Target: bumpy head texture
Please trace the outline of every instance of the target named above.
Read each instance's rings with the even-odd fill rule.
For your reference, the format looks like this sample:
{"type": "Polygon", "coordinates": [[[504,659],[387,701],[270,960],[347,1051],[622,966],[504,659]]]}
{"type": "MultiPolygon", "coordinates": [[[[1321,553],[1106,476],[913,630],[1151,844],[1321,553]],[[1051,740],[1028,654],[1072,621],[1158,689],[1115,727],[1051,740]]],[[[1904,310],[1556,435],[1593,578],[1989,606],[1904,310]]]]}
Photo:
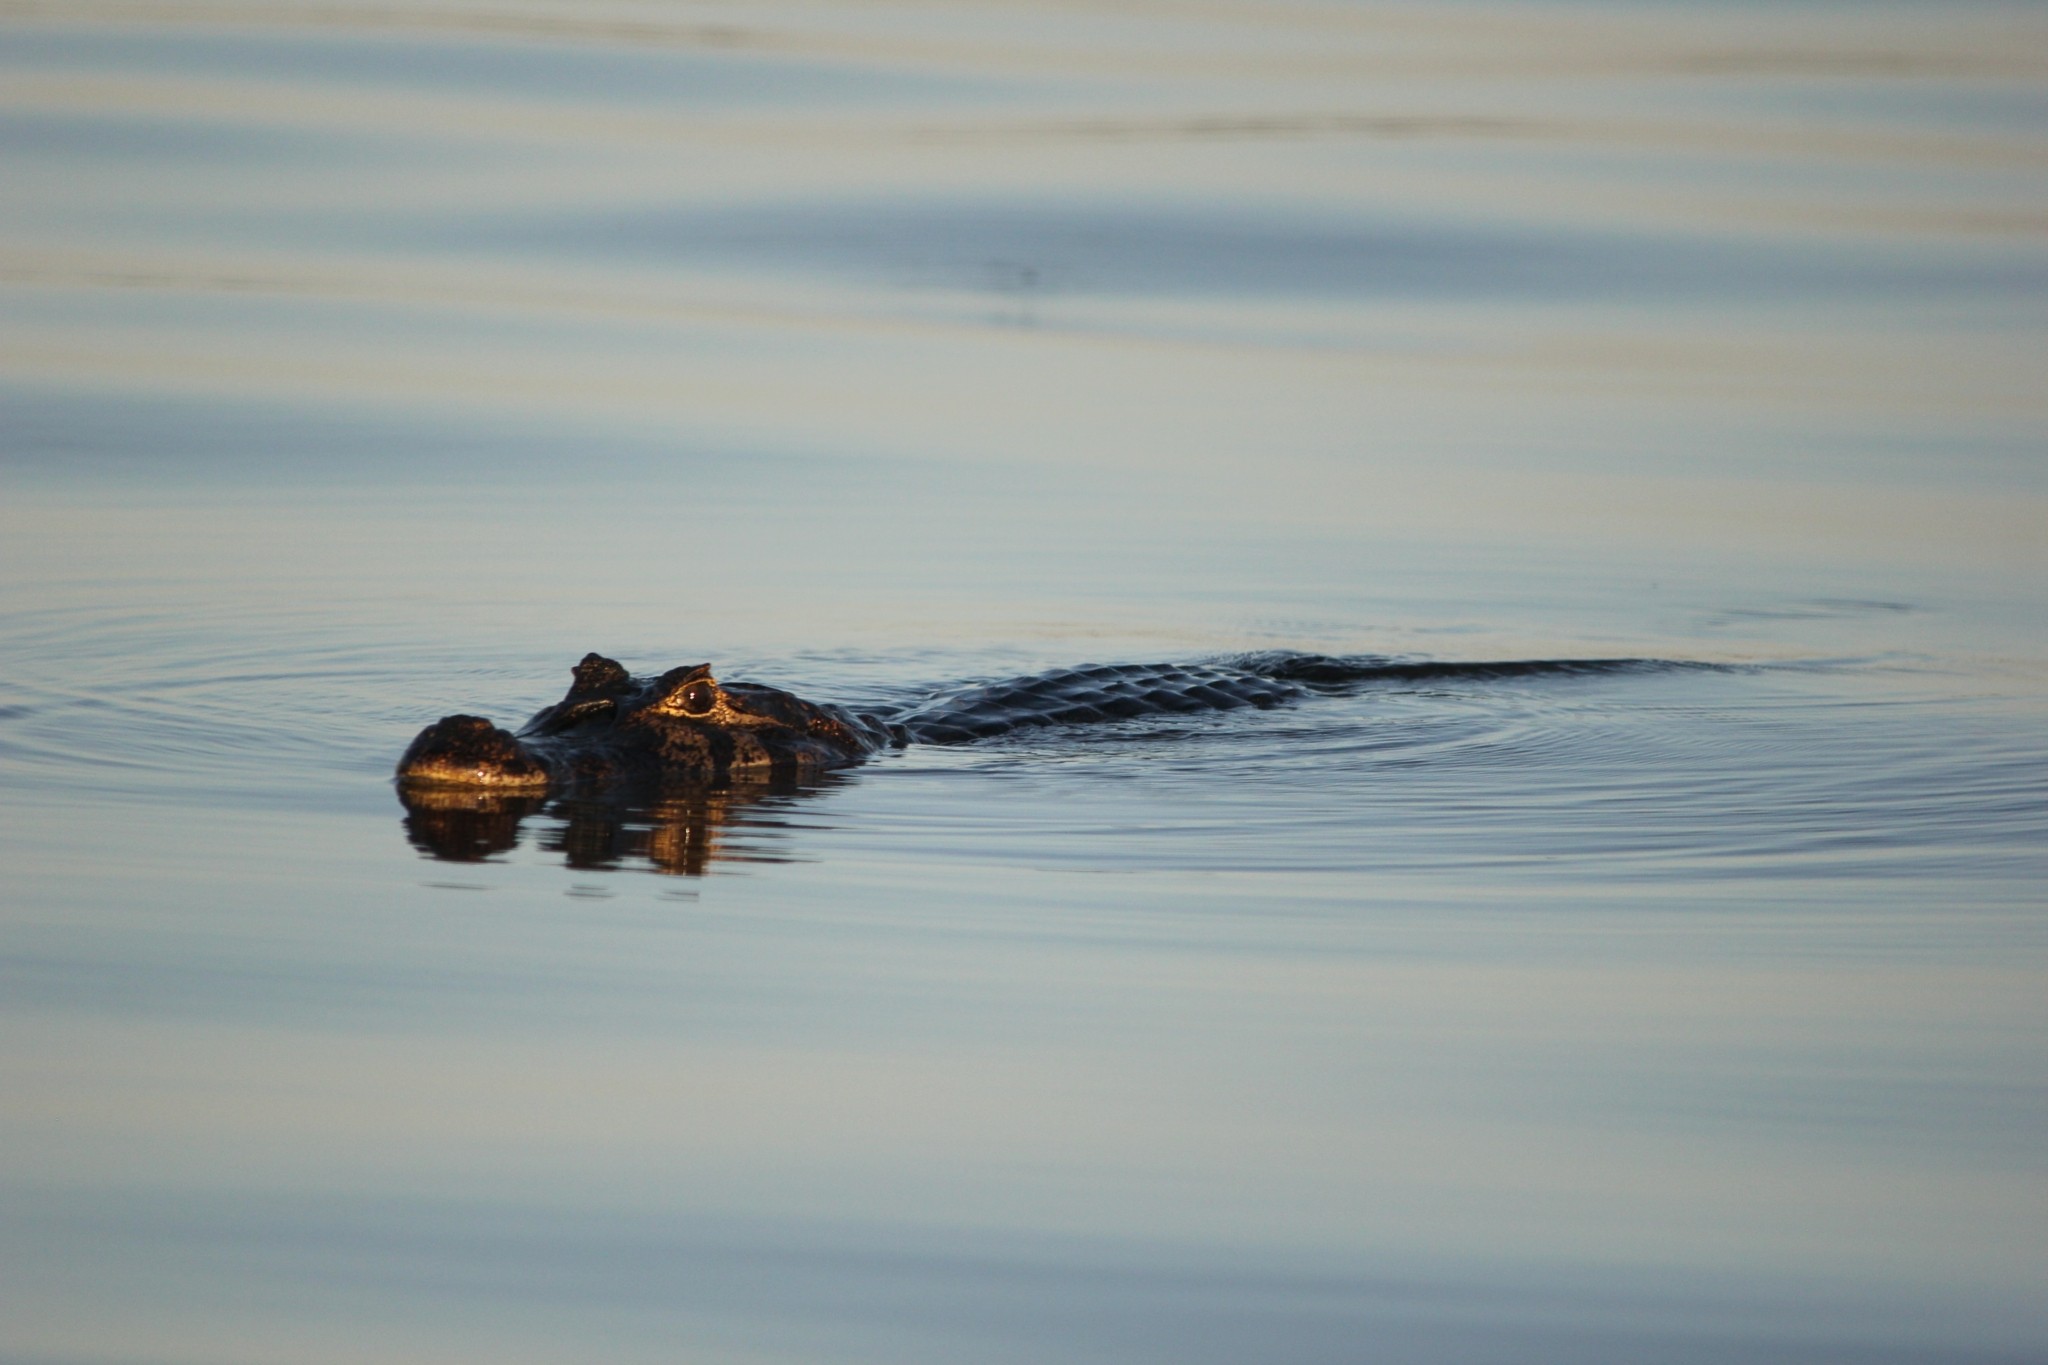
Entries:
{"type": "Polygon", "coordinates": [[[849,765],[892,742],[891,731],[879,721],[806,701],[774,688],[744,683],[720,684],[706,664],[673,669],[653,679],[635,680],[617,661],[592,653],[575,667],[571,686],[562,700],[537,712],[515,736],[475,716],[449,716],[424,730],[399,762],[398,777],[407,788],[444,787],[568,791],[621,783],[719,782],[734,777],[785,777],[849,765]]]}

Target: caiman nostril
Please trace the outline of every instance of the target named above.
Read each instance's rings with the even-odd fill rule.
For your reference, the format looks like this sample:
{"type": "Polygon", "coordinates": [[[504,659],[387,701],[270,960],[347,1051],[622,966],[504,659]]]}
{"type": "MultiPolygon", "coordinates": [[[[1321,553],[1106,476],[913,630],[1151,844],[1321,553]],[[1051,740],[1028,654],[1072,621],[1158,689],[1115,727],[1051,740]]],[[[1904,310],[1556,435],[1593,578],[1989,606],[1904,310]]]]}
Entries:
{"type": "Polygon", "coordinates": [[[452,715],[435,722],[417,736],[398,763],[397,777],[405,785],[472,787],[499,789],[545,789],[549,775],[544,765],[516,738],[479,716],[452,715]]]}

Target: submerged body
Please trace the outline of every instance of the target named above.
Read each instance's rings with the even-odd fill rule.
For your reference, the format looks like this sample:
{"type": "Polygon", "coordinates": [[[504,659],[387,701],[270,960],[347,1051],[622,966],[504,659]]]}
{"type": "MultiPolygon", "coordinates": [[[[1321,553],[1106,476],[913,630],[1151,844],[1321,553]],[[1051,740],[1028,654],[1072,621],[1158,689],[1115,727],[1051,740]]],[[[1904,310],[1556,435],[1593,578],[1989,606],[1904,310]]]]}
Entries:
{"type": "Polygon", "coordinates": [[[1546,660],[1491,663],[1440,663],[1273,652],[1211,664],[1109,665],[1067,669],[999,683],[968,685],[893,714],[859,713],[758,684],[718,682],[707,665],[674,668],[654,678],[636,679],[618,662],[591,652],[575,667],[569,692],[513,733],[475,715],[448,715],[420,732],[397,766],[400,785],[408,789],[559,795],[615,788],[798,778],[856,764],[880,751],[912,742],[957,744],[1029,726],[1278,705],[1317,691],[1332,691],[1370,680],[1421,682],[1599,671],[1645,665],[1641,660],[1546,660]]]}

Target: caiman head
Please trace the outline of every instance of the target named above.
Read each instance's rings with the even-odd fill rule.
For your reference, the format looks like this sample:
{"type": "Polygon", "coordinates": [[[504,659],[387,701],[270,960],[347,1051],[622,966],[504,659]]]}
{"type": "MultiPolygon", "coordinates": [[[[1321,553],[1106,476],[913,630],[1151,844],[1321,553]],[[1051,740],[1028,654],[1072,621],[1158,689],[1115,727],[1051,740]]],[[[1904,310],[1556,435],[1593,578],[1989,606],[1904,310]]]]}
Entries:
{"type": "Polygon", "coordinates": [[[620,780],[711,781],[734,775],[794,775],[852,764],[894,740],[887,727],[835,707],[814,705],[779,689],[747,683],[720,684],[707,665],[677,668],[648,681],[633,680],[617,662],[593,653],[576,666],[572,686],[561,701],[540,711],[515,734],[469,714],[444,717],[420,733],[399,762],[397,774],[402,789],[456,788],[477,791],[541,793],[566,783],[578,788],[620,780]]]}

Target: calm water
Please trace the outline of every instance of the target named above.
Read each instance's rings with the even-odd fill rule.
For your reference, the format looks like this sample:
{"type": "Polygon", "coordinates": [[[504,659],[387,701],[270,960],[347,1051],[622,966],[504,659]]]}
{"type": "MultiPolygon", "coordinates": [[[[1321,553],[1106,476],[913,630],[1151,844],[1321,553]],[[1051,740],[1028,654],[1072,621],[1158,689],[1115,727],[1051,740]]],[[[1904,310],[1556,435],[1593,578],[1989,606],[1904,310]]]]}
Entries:
{"type": "Polygon", "coordinates": [[[2048,22],[2030,5],[1119,4],[124,3],[0,4],[0,1360],[53,1364],[510,1360],[1295,1362],[2016,1361],[2048,1357],[2048,22]],[[715,793],[626,816],[560,807],[450,842],[401,810],[388,775],[410,735],[445,711],[523,719],[595,648],[646,672],[688,662],[858,705],[1079,661],[1189,660],[1278,647],[1452,659],[1637,656],[1718,665],[1594,676],[1384,683],[1278,710],[1034,732],[967,748],[917,748],[792,791],[715,793]]]}

